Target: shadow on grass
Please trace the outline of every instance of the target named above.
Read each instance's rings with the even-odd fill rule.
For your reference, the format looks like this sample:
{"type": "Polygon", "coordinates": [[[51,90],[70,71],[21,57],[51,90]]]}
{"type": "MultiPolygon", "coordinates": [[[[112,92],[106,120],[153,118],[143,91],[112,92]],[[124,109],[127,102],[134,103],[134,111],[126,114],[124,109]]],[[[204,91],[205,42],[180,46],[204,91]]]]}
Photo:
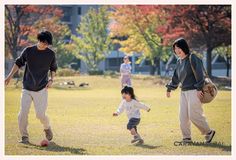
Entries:
{"type": "Polygon", "coordinates": [[[68,147],[61,146],[57,144],[54,142],[50,142],[48,146],[46,147],[42,147],[39,145],[34,144],[30,143],[26,145],[24,145],[24,148],[30,148],[32,147],[36,149],[41,150],[56,152],[69,152],[73,154],[83,155],[87,155],[86,150],[82,148],[78,148],[68,147]]]}
{"type": "Polygon", "coordinates": [[[226,145],[222,142],[214,142],[207,144],[203,142],[195,142],[190,145],[195,146],[200,146],[205,147],[218,148],[223,150],[221,151],[225,151],[230,152],[231,150],[231,145],[226,145]]]}
{"type": "Polygon", "coordinates": [[[147,144],[142,144],[138,143],[133,146],[149,149],[155,149],[159,147],[162,147],[160,146],[155,146],[147,144]]]}

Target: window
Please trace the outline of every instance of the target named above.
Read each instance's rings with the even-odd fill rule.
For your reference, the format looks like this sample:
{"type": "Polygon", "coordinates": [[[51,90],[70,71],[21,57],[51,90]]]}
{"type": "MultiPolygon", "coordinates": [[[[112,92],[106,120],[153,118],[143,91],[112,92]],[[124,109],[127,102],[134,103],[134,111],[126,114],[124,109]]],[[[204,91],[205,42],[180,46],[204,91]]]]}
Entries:
{"type": "Polygon", "coordinates": [[[62,18],[62,21],[67,22],[71,22],[72,8],[73,7],[63,7],[63,14],[64,14],[62,18]]]}
{"type": "Polygon", "coordinates": [[[119,65],[122,63],[122,59],[124,58],[109,58],[107,59],[108,63],[108,66],[113,67],[121,66],[119,65]]]}
{"type": "Polygon", "coordinates": [[[81,15],[81,7],[78,7],[77,10],[78,15],[81,15]]]}
{"type": "Polygon", "coordinates": [[[217,61],[216,59],[216,63],[225,63],[226,62],[224,57],[222,56],[218,56],[217,61]]]}

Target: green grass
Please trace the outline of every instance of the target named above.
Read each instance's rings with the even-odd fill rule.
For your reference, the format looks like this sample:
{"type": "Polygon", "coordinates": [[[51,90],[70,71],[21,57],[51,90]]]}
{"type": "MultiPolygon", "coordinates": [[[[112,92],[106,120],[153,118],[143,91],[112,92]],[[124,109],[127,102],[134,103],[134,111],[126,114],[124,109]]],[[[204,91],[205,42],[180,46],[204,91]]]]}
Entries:
{"type": "MultiPolygon", "coordinates": [[[[155,78],[140,77],[133,80],[134,88],[139,100],[151,106],[152,110],[148,113],[142,110],[142,117],[141,122],[138,128],[145,141],[145,145],[134,145],[130,144],[131,137],[128,131],[126,130],[127,118],[125,113],[119,117],[112,117],[112,114],[116,109],[121,99],[119,79],[115,78],[96,76],[83,76],[79,77],[70,77],[58,78],[56,82],[55,87],[49,90],[49,103],[47,113],[50,119],[54,134],[53,144],[52,142],[49,147],[42,147],[38,146],[44,135],[42,126],[35,116],[33,105],[31,106],[31,110],[29,116],[29,129],[31,145],[18,144],[17,142],[20,137],[17,122],[17,117],[19,110],[21,89],[10,85],[5,91],[5,155],[78,155],[82,154],[93,155],[171,155],[175,154],[180,155],[231,155],[231,91],[220,91],[216,99],[211,103],[204,106],[205,114],[211,127],[216,130],[216,135],[211,145],[205,145],[201,144],[193,146],[174,146],[173,142],[182,138],[180,133],[178,117],[179,90],[172,93],[171,99],[165,98],[165,89],[162,85],[158,85],[155,78]],[[82,82],[88,82],[91,87],[84,89],[64,89],[57,84],[65,80],[73,80],[78,84],[82,82]]],[[[192,137],[194,141],[203,142],[204,138],[196,128],[192,124],[192,137]]]]}

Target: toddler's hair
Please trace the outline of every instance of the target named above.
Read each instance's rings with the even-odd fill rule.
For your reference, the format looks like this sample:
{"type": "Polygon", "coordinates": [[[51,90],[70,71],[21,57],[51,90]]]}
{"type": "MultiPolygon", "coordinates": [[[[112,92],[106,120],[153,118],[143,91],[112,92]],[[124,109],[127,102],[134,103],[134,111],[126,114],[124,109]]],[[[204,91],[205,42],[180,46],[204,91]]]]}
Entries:
{"type": "Polygon", "coordinates": [[[121,90],[121,94],[126,93],[124,94],[128,94],[132,97],[131,98],[136,100],[136,96],[135,96],[133,88],[129,86],[126,86],[121,90]]]}

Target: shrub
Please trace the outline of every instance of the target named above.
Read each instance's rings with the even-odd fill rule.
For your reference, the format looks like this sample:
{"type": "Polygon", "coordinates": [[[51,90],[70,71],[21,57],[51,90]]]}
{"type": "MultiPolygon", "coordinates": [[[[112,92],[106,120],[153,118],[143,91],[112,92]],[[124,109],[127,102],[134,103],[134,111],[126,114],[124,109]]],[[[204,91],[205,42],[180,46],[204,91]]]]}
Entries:
{"type": "Polygon", "coordinates": [[[91,70],[87,72],[89,73],[87,74],[92,75],[103,75],[105,73],[101,70],[91,70]]]}
{"type": "Polygon", "coordinates": [[[72,69],[68,68],[60,68],[62,69],[58,69],[57,74],[57,76],[63,76],[67,77],[70,76],[74,76],[80,73],[78,72],[80,71],[76,71],[72,69]]]}

